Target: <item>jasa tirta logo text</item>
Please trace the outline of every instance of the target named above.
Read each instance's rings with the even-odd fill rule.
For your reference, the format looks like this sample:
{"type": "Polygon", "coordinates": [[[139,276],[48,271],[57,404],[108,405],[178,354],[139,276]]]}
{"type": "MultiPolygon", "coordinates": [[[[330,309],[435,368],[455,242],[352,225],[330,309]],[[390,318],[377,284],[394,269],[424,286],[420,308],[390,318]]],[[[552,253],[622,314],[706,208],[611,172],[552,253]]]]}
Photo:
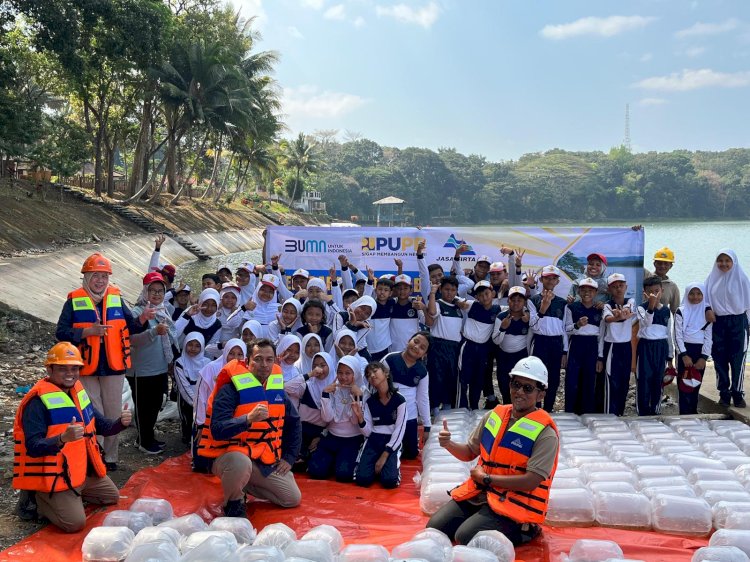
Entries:
{"type": "Polygon", "coordinates": [[[380,255],[407,255],[415,253],[416,249],[420,242],[425,241],[425,239],[421,237],[381,236],[383,237],[362,237],[362,250],[363,254],[372,253],[376,253],[380,255]]]}

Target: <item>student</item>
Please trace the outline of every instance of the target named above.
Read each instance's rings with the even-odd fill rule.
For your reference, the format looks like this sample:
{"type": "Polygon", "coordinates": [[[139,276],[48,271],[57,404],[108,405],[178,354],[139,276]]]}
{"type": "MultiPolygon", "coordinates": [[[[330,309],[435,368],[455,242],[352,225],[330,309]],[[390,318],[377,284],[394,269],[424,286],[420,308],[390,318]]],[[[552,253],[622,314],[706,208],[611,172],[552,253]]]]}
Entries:
{"type": "Polygon", "coordinates": [[[653,259],[654,273],[644,268],[644,279],[653,275],[659,277],[662,283],[661,303],[669,307],[671,314],[675,313],[680,304],[680,290],[676,283],[668,277],[668,273],[674,265],[675,261],[675,254],[671,249],[665,246],[655,252],[653,259]]]}
{"type": "Polygon", "coordinates": [[[269,336],[269,324],[275,320],[278,312],[277,288],[279,287],[279,278],[272,274],[264,274],[261,278],[260,282],[256,288],[253,298],[242,306],[245,319],[256,319],[260,324],[263,331],[260,337],[265,338],[269,336]]]}
{"type": "Polygon", "coordinates": [[[521,360],[529,355],[528,349],[531,343],[530,315],[527,306],[526,288],[519,286],[512,286],[508,293],[508,309],[500,313],[496,319],[493,329],[492,340],[497,347],[497,381],[504,406],[510,404],[510,371],[521,360]]]}
{"type": "MultiPolygon", "coordinates": [[[[342,329],[335,334],[333,342],[332,357],[337,361],[346,356],[354,356],[360,363],[360,373],[361,375],[369,362],[359,354],[356,345],[356,334],[350,330],[346,329],[342,329]]],[[[363,387],[365,383],[363,379],[357,383],[363,387]]]]}
{"type": "Polygon", "coordinates": [[[406,274],[397,275],[394,281],[394,289],[395,297],[389,326],[391,341],[390,351],[399,353],[404,350],[408,341],[415,333],[419,332],[420,319],[419,312],[426,309],[426,305],[420,301],[411,298],[412,288],[412,279],[406,274]]]}
{"type": "MultiPolygon", "coordinates": [[[[484,280],[488,277],[490,266],[492,261],[488,255],[482,255],[477,258],[474,266],[472,272],[468,274],[469,279],[475,284],[480,281],[484,280]]],[[[469,250],[469,246],[466,244],[462,244],[455,250],[454,259],[451,270],[454,274],[459,275],[464,273],[460,262],[460,256],[469,250]]]]}
{"type": "Polygon", "coordinates": [[[200,379],[200,372],[211,360],[204,355],[203,347],[205,343],[202,335],[198,332],[193,332],[184,339],[181,356],[174,362],[174,372],[176,384],[178,391],[178,410],[180,419],[182,440],[184,444],[190,444],[195,397],[197,390],[197,384],[200,379]]]}
{"type": "MultiPolygon", "coordinates": [[[[427,243],[421,239],[417,247],[416,253],[418,268],[420,275],[420,283],[421,293],[424,301],[428,301],[432,285],[436,284],[439,286],[442,279],[445,275],[442,265],[435,263],[428,265],[425,258],[424,251],[427,243]]],[[[453,275],[459,282],[458,296],[464,299],[473,287],[474,283],[461,272],[460,274],[453,275]]],[[[442,296],[439,290],[435,298],[439,300],[442,296]]]]}
{"type": "Polygon", "coordinates": [[[276,289],[278,293],[278,299],[281,301],[285,301],[294,296],[287,286],[287,280],[284,269],[279,264],[280,255],[271,256],[271,273],[278,278],[276,289]]]}
{"type": "Polygon", "coordinates": [[[336,271],[334,267],[329,272],[332,281],[331,286],[331,294],[328,295],[325,283],[322,279],[316,278],[311,278],[308,282],[307,287],[307,291],[304,302],[315,300],[323,304],[325,308],[325,314],[323,323],[330,326],[333,322],[335,314],[343,309],[343,301],[341,297],[341,291],[336,280],[336,271]]]}
{"type": "Polygon", "coordinates": [[[281,308],[281,312],[276,314],[276,318],[268,325],[268,338],[276,345],[284,335],[291,333],[296,333],[297,330],[302,327],[302,323],[300,319],[300,314],[302,310],[302,304],[295,298],[289,298],[283,304],[281,308]]]}
{"type": "Polygon", "coordinates": [[[431,333],[430,349],[427,358],[427,369],[431,377],[429,388],[430,406],[432,412],[442,407],[447,409],[455,407],[458,393],[458,367],[464,317],[457,294],[459,289],[459,282],[454,276],[442,277],[439,284],[434,284],[430,292],[425,322],[431,333]],[[439,291],[442,298],[436,298],[439,291]]]}
{"type": "Polygon", "coordinates": [[[405,349],[400,353],[390,353],[381,361],[388,367],[397,391],[407,400],[407,419],[403,441],[402,459],[415,459],[419,453],[418,418],[423,422],[423,440],[427,438],[431,425],[429,398],[429,379],[427,370],[423,360],[429,351],[430,343],[430,334],[426,332],[416,332],[408,341],[405,349]]]}
{"type": "Polygon", "coordinates": [[[230,268],[227,264],[223,264],[219,266],[219,267],[216,273],[220,280],[220,284],[233,281],[233,277],[232,272],[230,268]]]}
{"type": "MultiPolygon", "coordinates": [[[[587,256],[587,265],[584,272],[585,278],[592,278],[597,284],[597,290],[594,301],[598,309],[602,308],[609,298],[606,272],[607,266],[607,259],[602,253],[592,253],[587,256]]],[[[567,298],[568,304],[581,299],[578,290],[581,280],[576,278],[572,284],[567,298]]]]}
{"type": "Polygon", "coordinates": [[[174,297],[174,309],[172,313],[172,320],[176,321],[179,317],[190,305],[191,286],[184,284],[177,288],[174,297]]]}
{"type": "Polygon", "coordinates": [[[566,367],[568,348],[568,342],[564,322],[565,307],[567,303],[565,299],[555,295],[554,290],[560,279],[560,271],[554,264],[543,267],[541,273],[542,292],[532,296],[528,302],[530,317],[530,325],[533,331],[532,346],[529,354],[541,359],[548,371],[548,387],[544,397],[544,409],[550,413],[553,409],[560,380],[560,370],[566,367]]]}
{"type": "Polygon", "coordinates": [[[295,365],[300,356],[301,350],[301,340],[296,334],[287,334],[282,337],[276,349],[276,358],[281,370],[285,383],[293,379],[301,374],[295,365]]]}
{"type": "Polygon", "coordinates": [[[714,322],[712,329],[712,355],[717,378],[717,388],[720,394],[720,404],[730,406],[730,398],[736,407],[746,408],[743,385],[745,360],[748,338],[748,321],[747,314],[750,309],[750,281],[739,264],[735,252],[730,249],[721,249],[717,256],[712,270],[705,282],[705,296],[710,309],[707,313],[707,320],[714,322]]]}
{"type": "Polygon", "coordinates": [[[459,374],[460,386],[459,407],[467,407],[472,410],[478,409],[480,396],[484,388],[484,381],[491,345],[491,338],[495,321],[500,312],[500,307],[493,303],[494,295],[488,280],[476,282],[473,292],[476,300],[462,303],[460,306],[466,310],[466,318],[463,328],[464,343],[462,345],[459,358],[459,374]]]}
{"type": "Polygon", "coordinates": [[[604,378],[604,412],[619,416],[623,416],[630,382],[632,359],[632,327],[637,320],[635,303],[633,299],[624,300],[627,289],[627,284],[624,274],[614,273],[608,277],[608,289],[611,299],[606,303],[602,313],[605,327],[604,334],[600,344],[599,360],[603,366],[604,378]]]}
{"type": "Polygon", "coordinates": [[[369,391],[364,402],[364,412],[362,402],[354,402],[353,409],[359,422],[360,428],[366,439],[360,452],[355,473],[355,483],[366,488],[379,478],[382,486],[387,489],[398,487],[400,481],[399,456],[406,425],[407,409],[405,398],[396,390],[390,373],[386,366],[379,362],[369,363],[365,371],[365,377],[369,382],[369,391]]]}
{"type": "Polygon", "coordinates": [[[318,334],[310,333],[303,337],[301,341],[301,353],[295,365],[300,374],[307,374],[311,373],[314,356],[321,351],[324,351],[321,338],[318,334]]]}
{"type": "Polygon", "coordinates": [[[206,347],[220,342],[220,332],[222,325],[216,314],[220,300],[219,292],[214,289],[205,289],[201,293],[197,304],[190,307],[175,323],[175,329],[178,338],[181,338],[192,332],[197,331],[202,334],[206,343],[206,347]]]}
{"type": "Polygon", "coordinates": [[[241,338],[244,343],[248,346],[254,339],[260,339],[259,334],[263,331],[260,323],[255,320],[247,320],[243,325],[241,331],[241,338]]]}
{"type": "Polygon", "coordinates": [[[337,379],[322,390],[321,407],[321,418],[327,425],[327,434],[321,438],[316,448],[311,454],[308,465],[308,473],[312,479],[328,479],[333,473],[338,482],[352,482],[358,453],[363,440],[357,417],[352,407],[353,401],[362,401],[363,391],[356,381],[362,378],[361,364],[355,357],[345,356],[338,361],[336,372],[337,379]]]}
{"type": "Polygon", "coordinates": [[[356,343],[359,354],[369,361],[371,358],[367,348],[367,335],[370,331],[370,327],[369,320],[376,311],[377,307],[376,301],[371,296],[362,296],[350,304],[346,312],[341,312],[336,316],[333,329],[335,333],[342,329],[350,330],[356,334],[356,343]]]}
{"type": "Polygon", "coordinates": [[[678,377],[679,407],[680,415],[697,414],[698,399],[703,373],[712,348],[712,324],[705,320],[706,304],[704,300],[705,286],[700,283],[691,283],[686,286],[681,306],[677,310],[674,317],[674,337],[678,355],[678,377]]]}
{"type": "Polygon", "coordinates": [[[257,277],[255,274],[255,265],[248,262],[243,262],[237,269],[235,273],[236,284],[239,289],[238,302],[241,303],[245,303],[253,297],[257,283],[257,277]]]}
{"type": "Polygon", "coordinates": [[[221,279],[218,275],[211,273],[207,273],[202,276],[201,291],[209,288],[219,290],[222,284],[221,279]]]}
{"type": "Polygon", "coordinates": [[[292,292],[296,293],[301,290],[305,290],[308,284],[310,276],[309,272],[305,269],[299,268],[292,273],[292,292]]]}
{"type": "Polygon", "coordinates": [[[580,414],[601,412],[596,403],[597,374],[602,366],[598,361],[602,323],[602,312],[596,308],[594,300],[598,289],[598,282],[591,278],[583,278],[578,285],[579,300],[567,304],[564,316],[565,327],[569,342],[568,358],[565,381],[565,411],[580,414]]]}
{"type": "Polygon", "coordinates": [[[377,307],[368,321],[370,325],[370,329],[367,334],[366,338],[367,348],[373,361],[378,361],[387,355],[391,343],[390,332],[390,319],[394,302],[391,297],[393,289],[393,281],[386,275],[379,278],[376,285],[373,271],[368,269],[368,289],[374,285],[375,300],[377,307]]]}
{"type": "Polygon", "coordinates": [[[218,344],[207,346],[206,354],[213,359],[220,355],[224,344],[231,339],[237,338],[241,336],[240,329],[243,323],[242,315],[238,313],[234,314],[237,309],[240,296],[240,288],[234,282],[229,282],[224,284],[219,292],[220,296],[220,305],[215,316],[221,323],[221,327],[218,344]]]}
{"type": "MultiPolygon", "coordinates": [[[[322,342],[323,347],[326,351],[330,351],[333,345],[333,330],[325,324],[326,312],[326,306],[320,301],[316,299],[308,298],[303,307],[300,316],[302,326],[297,329],[297,334],[304,338],[309,334],[317,334],[322,342]]],[[[309,281],[312,283],[315,279],[309,281]]]]}
{"type": "Polygon", "coordinates": [[[637,412],[639,416],[660,414],[661,410],[662,390],[662,383],[666,367],[672,367],[673,355],[673,347],[671,335],[671,314],[669,308],[660,302],[661,292],[661,279],[655,275],[643,280],[643,294],[645,301],[638,307],[637,312],[639,324],[637,354],[637,412]]]}

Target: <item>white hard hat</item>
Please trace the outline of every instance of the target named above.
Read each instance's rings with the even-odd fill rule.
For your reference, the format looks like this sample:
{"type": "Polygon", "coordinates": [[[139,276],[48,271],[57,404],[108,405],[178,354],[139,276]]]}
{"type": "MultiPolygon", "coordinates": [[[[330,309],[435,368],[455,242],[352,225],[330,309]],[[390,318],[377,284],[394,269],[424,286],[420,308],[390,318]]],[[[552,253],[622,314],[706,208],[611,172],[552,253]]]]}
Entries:
{"type": "Polygon", "coordinates": [[[530,356],[518,361],[511,371],[509,376],[519,376],[539,382],[546,389],[548,386],[548,373],[547,369],[541,360],[534,356],[530,356]]]}

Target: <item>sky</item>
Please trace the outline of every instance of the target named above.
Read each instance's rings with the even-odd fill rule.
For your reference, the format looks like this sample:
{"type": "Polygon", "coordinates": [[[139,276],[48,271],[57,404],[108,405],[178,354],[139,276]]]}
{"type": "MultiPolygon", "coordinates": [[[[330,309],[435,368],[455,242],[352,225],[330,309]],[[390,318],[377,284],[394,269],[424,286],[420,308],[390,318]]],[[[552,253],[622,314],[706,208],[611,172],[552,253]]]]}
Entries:
{"type": "Polygon", "coordinates": [[[719,150],[750,145],[750,0],[406,0],[231,0],[244,16],[256,16],[254,27],[262,34],[259,50],[275,50],[281,55],[274,75],[281,89],[286,136],[335,129],[343,141],[349,131],[387,146],[436,148],[451,147],[465,154],[480,154],[492,161],[514,160],[526,153],[553,149],[606,151],[624,142],[626,104],[629,108],[632,151],[719,150]]]}

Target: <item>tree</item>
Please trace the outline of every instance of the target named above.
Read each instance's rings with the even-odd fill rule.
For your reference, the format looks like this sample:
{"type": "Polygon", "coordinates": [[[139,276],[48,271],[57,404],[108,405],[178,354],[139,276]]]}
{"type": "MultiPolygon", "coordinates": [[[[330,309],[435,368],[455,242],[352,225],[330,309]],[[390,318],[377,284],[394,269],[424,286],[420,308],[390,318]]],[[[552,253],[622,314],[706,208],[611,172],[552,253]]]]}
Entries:
{"type": "Polygon", "coordinates": [[[289,195],[289,206],[291,207],[294,201],[298,200],[301,196],[303,191],[303,182],[305,177],[318,171],[320,163],[315,152],[315,144],[307,141],[303,133],[299,133],[298,137],[291,141],[283,140],[280,146],[282,153],[282,160],[284,167],[292,173],[293,177],[293,182],[284,184],[291,187],[291,191],[286,191],[289,195]]]}

